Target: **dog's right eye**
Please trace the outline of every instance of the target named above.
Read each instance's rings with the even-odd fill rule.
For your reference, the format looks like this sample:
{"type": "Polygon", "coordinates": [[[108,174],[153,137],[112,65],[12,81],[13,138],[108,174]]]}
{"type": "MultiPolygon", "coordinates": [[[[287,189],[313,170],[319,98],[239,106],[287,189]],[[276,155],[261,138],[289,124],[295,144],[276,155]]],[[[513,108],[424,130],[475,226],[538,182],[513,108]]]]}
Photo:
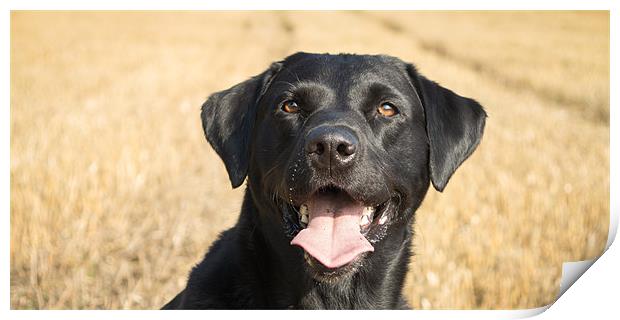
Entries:
{"type": "Polygon", "coordinates": [[[298,105],[296,101],[292,100],[287,100],[282,103],[281,108],[284,112],[291,113],[297,113],[300,111],[300,107],[298,105]]]}

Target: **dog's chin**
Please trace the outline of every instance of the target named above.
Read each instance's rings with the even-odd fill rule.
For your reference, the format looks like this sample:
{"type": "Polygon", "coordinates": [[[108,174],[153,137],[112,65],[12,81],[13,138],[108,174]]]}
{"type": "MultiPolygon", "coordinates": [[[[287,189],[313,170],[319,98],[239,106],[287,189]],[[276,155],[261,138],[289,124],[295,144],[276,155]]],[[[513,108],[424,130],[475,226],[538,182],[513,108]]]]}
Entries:
{"type": "Polygon", "coordinates": [[[315,280],[319,282],[332,284],[341,281],[350,277],[358,271],[363,265],[364,260],[368,257],[368,253],[363,253],[357,256],[350,262],[343,266],[335,268],[329,268],[324,265],[306,252],[303,253],[307,273],[315,280]]]}
{"type": "Polygon", "coordinates": [[[373,257],[375,245],[385,238],[388,228],[398,217],[397,211],[400,204],[400,193],[395,191],[391,197],[378,205],[368,205],[362,200],[353,199],[345,189],[330,186],[323,188],[317,189],[302,202],[297,204],[280,201],[285,230],[292,244],[302,249],[307,272],[317,281],[331,283],[350,276],[358,271],[366,259],[373,257]]]}

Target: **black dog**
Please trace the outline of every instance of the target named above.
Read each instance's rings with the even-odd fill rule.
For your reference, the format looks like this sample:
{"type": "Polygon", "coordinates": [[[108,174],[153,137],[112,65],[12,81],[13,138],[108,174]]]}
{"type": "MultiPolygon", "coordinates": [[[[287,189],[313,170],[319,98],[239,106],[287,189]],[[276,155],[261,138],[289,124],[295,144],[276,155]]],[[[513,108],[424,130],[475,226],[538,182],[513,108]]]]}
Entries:
{"type": "Polygon", "coordinates": [[[248,178],[246,193],[237,225],[223,233],[204,258],[191,272],[186,288],[167,304],[163,309],[263,309],[267,308],[322,309],[387,309],[408,308],[401,292],[410,254],[414,214],[424,198],[430,182],[441,192],[458,166],[474,151],[482,137],[486,114],[477,101],[457,95],[420,75],[413,66],[393,57],[343,54],[339,55],[297,53],[271,66],[268,70],[227,90],[213,94],[202,107],[202,121],[207,139],[224,162],[233,187],[238,187],[248,178]]]}

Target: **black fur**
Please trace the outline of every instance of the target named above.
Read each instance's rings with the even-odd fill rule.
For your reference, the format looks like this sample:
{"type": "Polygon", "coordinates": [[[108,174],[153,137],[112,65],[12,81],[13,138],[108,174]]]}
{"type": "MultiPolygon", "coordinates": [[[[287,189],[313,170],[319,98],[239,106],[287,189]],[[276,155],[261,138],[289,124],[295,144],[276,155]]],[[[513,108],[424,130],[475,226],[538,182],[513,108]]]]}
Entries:
{"type": "Polygon", "coordinates": [[[413,66],[389,56],[307,54],[297,53],[271,66],[267,71],[227,90],[213,94],[202,107],[202,120],[207,139],[225,163],[233,188],[241,185],[247,176],[248,185],[238,222],[234,227],[222,233],[201,262],[191,271],[186,288],[167,304],[164,309],[395,309],[408,307],[401,292],[409,261],[414,215],[431,183],[441,192],[458,166],[474,151],[482,137],[486,114],[477,101],[459,96],[420,75],[413,66]],[[289,244],[300,228],[294,210],[319,188],[339,188],[358,201],[375,206],[382,204],[391,215],[387,224],[373,226],[366,236],[374,247],[374,252],[366,253],[348,265],[334,270],[328,270],[311,258],[305,259],[301,248],[289,244]],[[331,130],[346,130],[359,142],[353,164],[326,171],[313,165],[304,149],[308,132],[324,125],[331,130]],[[399,109],[399,114],[388,118],[377,113],[377,107],[388,101],[399,109]],[[287,113],[281,110],[282,101],[294,99],[302,110],[298,113],[287,113]]]}

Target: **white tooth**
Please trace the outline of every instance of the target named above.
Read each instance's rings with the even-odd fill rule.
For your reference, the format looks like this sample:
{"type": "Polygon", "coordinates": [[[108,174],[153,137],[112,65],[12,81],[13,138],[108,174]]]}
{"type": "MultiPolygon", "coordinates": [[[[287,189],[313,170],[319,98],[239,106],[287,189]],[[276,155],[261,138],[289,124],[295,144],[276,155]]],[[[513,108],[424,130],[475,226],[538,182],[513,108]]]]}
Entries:
{"type": "Polygon", "coordinates": [[[362,215],[360,223],[360,227],[361,226],[363,227],[368,225],[369,223],[370,225],[370,220],[368,216],[366,215],[362,215]]]}
{"type": "Polygon", "coordinates": [[[364,207],[362,214],[362,215],[367,216],[371,221],[375,210],[374,207],[367,206],[369,207],[364,207]]]}
{"type": "Polygon", "coordinates": [[[387,222],[387,215],[385,214],[383,214],[380,219],[379,222],[380,225],[385,224],[383,223],[387,222]]]}
{"type": "Polygon", "coordinates": [[[300,220],[301,222],[302,223],[306,225],[307,225],[308,221],[308,215],[302,215],[300,220]]]}

